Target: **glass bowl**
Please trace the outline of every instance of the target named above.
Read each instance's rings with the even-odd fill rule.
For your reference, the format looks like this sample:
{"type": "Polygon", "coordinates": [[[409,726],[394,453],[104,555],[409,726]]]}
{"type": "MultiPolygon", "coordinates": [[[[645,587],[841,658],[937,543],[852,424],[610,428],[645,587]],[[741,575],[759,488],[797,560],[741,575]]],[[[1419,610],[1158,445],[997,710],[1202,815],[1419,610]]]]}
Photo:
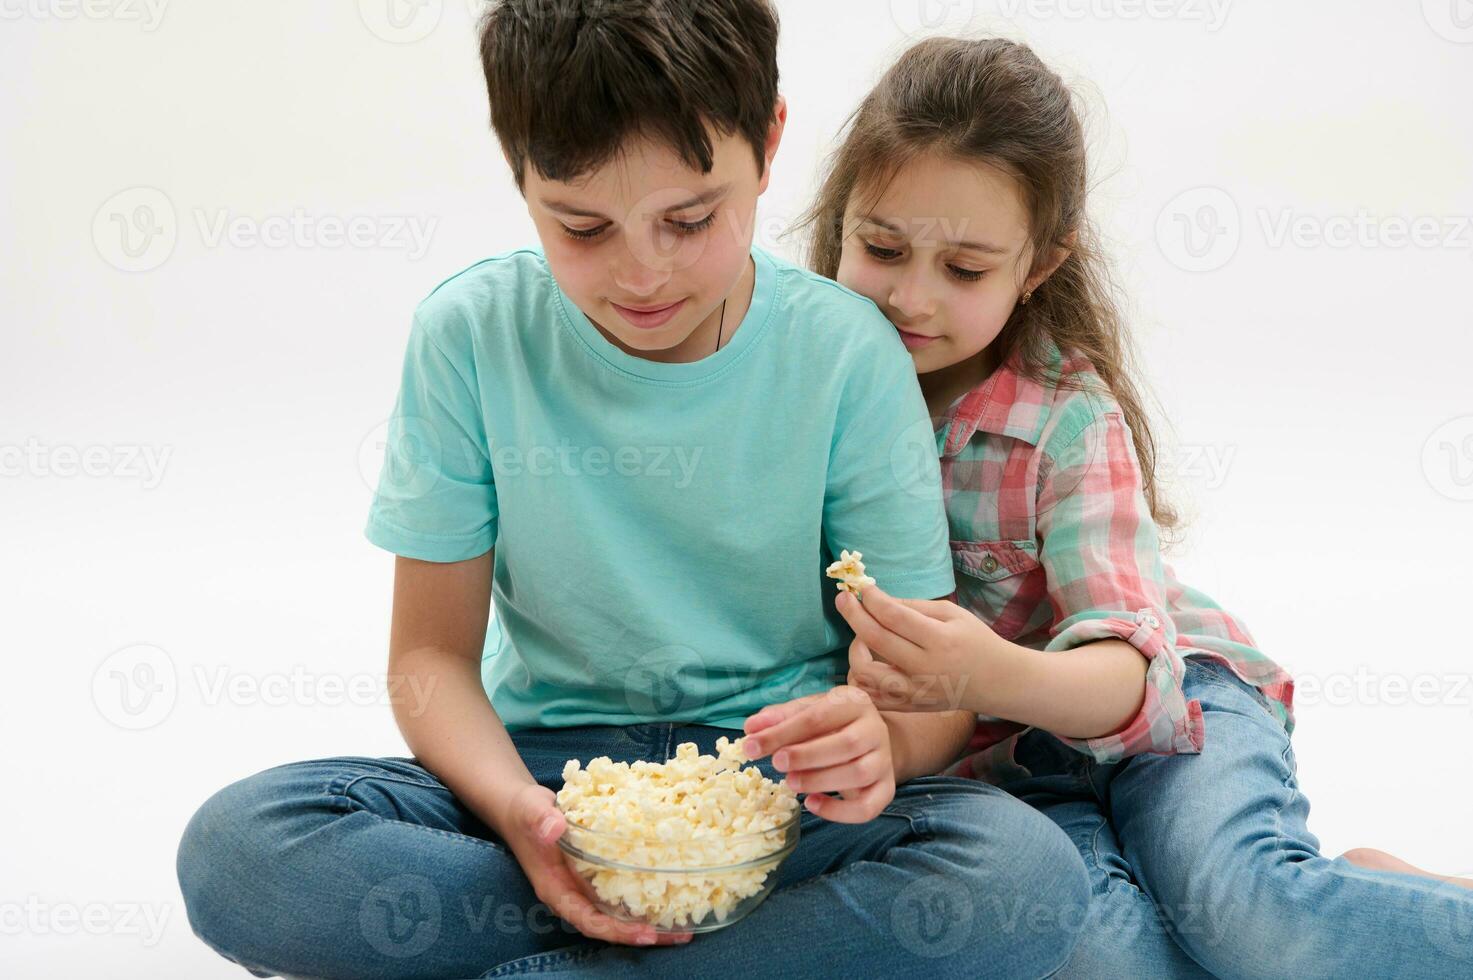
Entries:
{"type": "Polygon", "coordinates": [[[695,933],[715,931],[742,919],[765,900],[776,884],[776,870],[798,844],[801,810],[796,810],[786,822],[768,831],[689,841],[670,841],[623,837],[583,827],[570,819],[558,843],[566,861],[595,905],[604,913],[621,920],[652,925],[659,933],[695,933]]]}

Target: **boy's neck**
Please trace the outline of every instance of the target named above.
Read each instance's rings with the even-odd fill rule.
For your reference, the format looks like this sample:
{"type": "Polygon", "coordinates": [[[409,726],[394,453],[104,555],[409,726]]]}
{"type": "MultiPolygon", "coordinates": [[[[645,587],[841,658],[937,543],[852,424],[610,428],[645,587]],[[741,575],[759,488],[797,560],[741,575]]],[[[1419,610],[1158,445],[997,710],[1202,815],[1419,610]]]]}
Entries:
{"type": "Polygon", "coordinates": [[[633,349],[625,345],[595,321],[591,321],[605,338],[626,353],[646,360],[664,363],[688,363],[701,360],[714,354],[719,346],[722,350],[729,345],[750,307],[754,291],[756,270],[754,261],[749,255],[742,273],[723,303],[718,303],[716,307],[688,337],[676,346],[663,350],[646,351],[633,349]]]}

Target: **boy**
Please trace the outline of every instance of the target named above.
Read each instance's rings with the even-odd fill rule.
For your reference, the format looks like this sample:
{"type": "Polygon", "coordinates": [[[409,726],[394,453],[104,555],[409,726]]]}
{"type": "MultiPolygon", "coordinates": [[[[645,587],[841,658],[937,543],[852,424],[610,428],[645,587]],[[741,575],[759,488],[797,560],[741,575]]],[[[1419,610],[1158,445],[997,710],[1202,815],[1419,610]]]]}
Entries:
{"type": "MultiPolygon", "coordinates": [[[[863,693],[842,685],[848,639],[823,568],[843,549],[859,550],[888,594],[924,600],[954,591],[936,457],[909,444],[932,433],[910,360],[892,327],[868,300],[751,247],[754,218],[787,117],[777,90],[777,18],[764,0],[503,0],[486,13],[481,41],[493,126],[543,245],[485,260],[441,284],[416,309],[385,468],[366,529],[371,541],[397,554],[390,667],[436,693],[425,710],[394,709],[413,759],[324,759],[275,768],[220,791],[191,822],[178,860],[192,926],[218,950],[252,969],[323,975],[471,976],[484,972],[797,973],[864,967],[865,971],[1045,976],[1067,960],[1086,900],[1082,862],[1052,823],[986,785],[930,776],[955,759],[974,725],[969,714],[881,714],[863,693]],[[799,850],[780,868],[778,890],[742,924],[689,941],[599,913],[572,878],[556,844],[566,825],[553,796],[568,758],[664,759],[686,740],[711,753],[717,736],[742,734],[766,773],[807,794],[799,850]],[[279,916],[234,914],[207,872],[248,865],[254,907],[279,916]],[[488,905],[520,912],[491,931],[464,910],[488,905]],[[1018,928],[1019,902],[1047,912],[1049,925],[1018,928]],[[432,907],[434,938],[417,940],[417,915],[432,907]]],[[[912,612],[894,600],[873,610],[880,619],[912,612]]]]}

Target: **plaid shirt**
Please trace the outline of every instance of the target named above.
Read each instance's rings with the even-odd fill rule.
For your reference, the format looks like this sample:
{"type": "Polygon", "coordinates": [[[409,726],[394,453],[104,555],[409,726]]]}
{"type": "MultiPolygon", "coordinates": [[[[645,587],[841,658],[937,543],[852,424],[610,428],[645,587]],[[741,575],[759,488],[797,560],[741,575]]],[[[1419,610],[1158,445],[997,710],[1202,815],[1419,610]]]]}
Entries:
{"type": "MultiPolygon", "coordinates": [[[[1161,557],[1157,529],[1146,503],[1132,437],[1117,403],[1085,357],[1064,358],[1056,347],[1043,383],[1022,376],[1014,358],[955,402],[938,424],[937,436],[959,601],[1003,638],[1034,649],[1058,652],[1103,639],[1122,639],[1136,647],[1149,660],[1142,710],[1119,732],[1098,738],[1060,740],[1104,764],[1140,753],[1196,753],[1203,747],[1204,729],[1199,701],[1187,701],[1182,690],[1185,656],[1218,660],[1260,691],[1285,728],[1292,731],[1293,682],[1288,673],[1260,652],[1244,626],[1203,594],[1180,583],[1161,557]]],[[[966,754],[946,772],[998,783],[1029,774],[1012,758],[1015,744],[1025,726],[981,715],[966,754]]]]}

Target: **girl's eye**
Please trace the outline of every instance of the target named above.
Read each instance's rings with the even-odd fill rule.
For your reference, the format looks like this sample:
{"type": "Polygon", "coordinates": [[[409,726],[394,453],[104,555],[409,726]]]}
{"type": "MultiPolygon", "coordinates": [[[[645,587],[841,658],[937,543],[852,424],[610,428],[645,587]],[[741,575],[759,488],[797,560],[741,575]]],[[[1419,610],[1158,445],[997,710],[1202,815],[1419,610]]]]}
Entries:
{"type": "Polygon", "coordinates": [[[881,247],[865,241],[864,246],[866,252],[875,258],[884,261],[891,261],[899,257],[901,253],[898,250],[881,247]]]}
{"type": "Polygon", "coordinates": [[[563,231],[570,237],[576,240],[583,241],[587,241],[596,238],[604,232],[610,225],[605,224],[592,229],[576,229],[563,225],[563,231]]]}
{"type": "Polygon", "coordinates": [[[716,216],[715,210],[705,217],[695,222],[686,222],[671,219],[669,223],[678,233],[693,235],[705,230],[713,224],[716,216]]]}
{"type": "Polygon", "coordinates": [[[958,280],[966,282],[975,282],[981,280],[986,273],[986,270],[971,270],[965,269],[952,265],[948,265],[948,269],[958,280]]]}

